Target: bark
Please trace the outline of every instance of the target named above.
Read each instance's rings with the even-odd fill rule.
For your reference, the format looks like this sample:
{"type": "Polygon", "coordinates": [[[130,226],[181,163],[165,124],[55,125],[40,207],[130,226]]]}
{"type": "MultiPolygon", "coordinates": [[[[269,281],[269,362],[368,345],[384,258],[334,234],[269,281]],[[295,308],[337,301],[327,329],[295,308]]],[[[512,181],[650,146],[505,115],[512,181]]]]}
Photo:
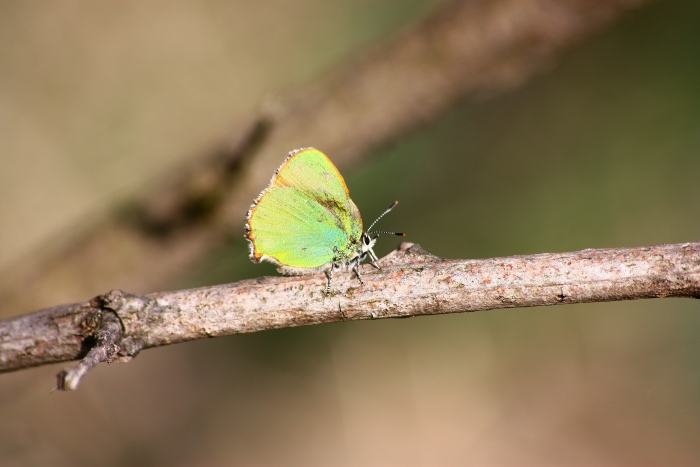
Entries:
{"type": "Polygon", "coordinates": [[[499,93],[518,86],[537,72],[547,68],[556,57],[581,40],[645,2],[641,0],[457,0],[442,5],[425,20],[364,55],[348,60],[343,66],[288,95],[268,102],[250,121],[242,122],[231,141],[180,169],[150,193],[90,222],[90,227],[64,240],[57,239],[0,276],[0,309],[5,316],[22,313],[54,303],[72,301],[116,286],[139,293],[161,289],[233,235],[242,235],[244,212],[290,149],[314,145],[328,154],[342,170],[358,162],[373,150],[442,115],[458,100],[499,93]]]}
{"type": "Polygon", "coordinates": [[[75,389],[84,375],[99,362],[126,361],[144,349],[198,339],[280,328],[351,320],[392,318],[506,308],[665,297],[700,297],[700,243],[651,246],[642,248],[592,250],[475,260],[448,260],[437,257],[410,243],[403,243],[398,249],[380,260],[381,271],[366,268],[362,287],[351,273],[335,275],[331,293],[325,296],[325,276],[269,277],[204,288],[140,295],[134,295],[115,290],[84,303],[56,307],[0,321],[0,372],[56,362],[84,358],[76,368],[58,374],[58,389],[75,389]]]}

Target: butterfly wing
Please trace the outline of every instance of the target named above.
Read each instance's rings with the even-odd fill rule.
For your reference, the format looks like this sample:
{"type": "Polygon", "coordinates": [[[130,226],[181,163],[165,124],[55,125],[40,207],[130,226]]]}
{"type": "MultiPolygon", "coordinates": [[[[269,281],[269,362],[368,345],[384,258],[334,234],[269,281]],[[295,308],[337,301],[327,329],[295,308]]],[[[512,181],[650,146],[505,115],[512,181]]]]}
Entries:
{"type": "Polygon", "coordinates": [[[247,236],[251,243],[251,259],[256,262],[267,260],[285,267],[288,272],[295,270],[317,269],[336,259],[347,258],[362,234],[362,223],[359,211],[350,198],[348,189],[338,170],[322,152],[311,148],[291,153],[276,173],[267,189],[260,195],[248,213],[247,236]]]}
{"type": "Polygon", "coordinates": [[[285,162],[280,168],[277,175],[273,180],[274,185],[278,187],[292,187],[301,192],[323,206],[335,216],[337,225],[347,232],[359,235],[362,233],[362,222],[359,211],[349,196],[349,191],[340,172],[325,154],[313,148],[292,152],[285,162]]]}

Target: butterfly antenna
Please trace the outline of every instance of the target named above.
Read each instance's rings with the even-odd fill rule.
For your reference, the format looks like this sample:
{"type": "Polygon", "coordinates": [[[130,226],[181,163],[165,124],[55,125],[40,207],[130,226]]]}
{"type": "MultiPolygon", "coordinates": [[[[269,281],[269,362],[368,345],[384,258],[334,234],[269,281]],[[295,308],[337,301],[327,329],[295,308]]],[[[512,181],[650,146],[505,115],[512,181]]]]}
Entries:
{"type": "MultiPolygon", "coordinates": [[[[392,205],[377,218],[370,226],[367,230],[368,234],[369,233],[374,225],[383,217],[396,207],[399,201],[395,201],[392,205]]],[[[385,232],[377,232],[380,233],[387,233],[385,232]]]]}
{"type": "Polygon", "coordinates": [[[373,233],[377,234],[387,234],[399,236],[406,236],[406,234],[405,233],[397,232],[393,232],[380,231],[376,232],[373,233]]]}

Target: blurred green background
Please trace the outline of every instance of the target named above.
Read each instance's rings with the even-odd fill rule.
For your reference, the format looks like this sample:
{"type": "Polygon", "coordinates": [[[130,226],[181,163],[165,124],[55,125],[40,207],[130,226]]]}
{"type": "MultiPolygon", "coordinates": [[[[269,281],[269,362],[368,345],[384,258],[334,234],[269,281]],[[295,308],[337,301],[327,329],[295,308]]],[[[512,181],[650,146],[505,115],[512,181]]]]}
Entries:
{"type": "MultiPolygon", "coordinates": [[[[0,465],[171,465],[700,465],[700,304],[690,300],[660,300],[503,310],[374,322],[356,322],[274,331],[209,340],[146,351],[127,365],[99,366],[75,393],[49,393],[58,365],[0,376],[0,465]]],[[[353,198],[367,222],[398,198],[400,206],[381,222],[381,228],[405,231],[408,239],[443,257],[470,258],[694,241],[700,238],[700,3],[674,0],[652,4],[570,51],[554,68],[516,91],[483,101],[464,103],[427,129],[406,137],[345,177],[353,198]]],[[[423,0],[256,2],[238,2],[94,4],[83,2],[40,4],[3,2],[0,9],[0,266],[8,267],[24,253],[147,184],[157,174],[223,136],[230,123],[272,94],[315,76],[352,53],[416,21],[438,2],[423,0]]],[[[273,267],[251,264],[241,237],[171,288],[207,285],[275,273],[273,267]]],[[[394,238],[382,237],[377,253],[386,253],[397,245],[394,238]]]]}

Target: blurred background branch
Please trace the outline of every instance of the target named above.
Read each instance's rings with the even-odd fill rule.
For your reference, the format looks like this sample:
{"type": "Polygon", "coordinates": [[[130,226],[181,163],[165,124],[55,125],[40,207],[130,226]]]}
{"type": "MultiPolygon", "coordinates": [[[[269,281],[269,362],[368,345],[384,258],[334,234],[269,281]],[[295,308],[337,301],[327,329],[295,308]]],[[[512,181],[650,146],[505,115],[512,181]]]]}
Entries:
{"type": "Polygon", "coordinates": [[[359,163],[373,150],[438,117],[459,100],[491,95],[513,88],[550,65],[557,56],[582,39],[641,4],[642,0],[529,0],[463,1],[444,3],[420,23],[362,55],[351,58],[331,72],[280,97],[268,100],[256,114],[241,122],[228,142],[161,177],[163,182],[111,212],[95,216],[86,228],[65,238],[59,235],[48,245],[20,258],[0,276],[0,308],[4,315],[18,314],[59,302],[73,301],[115,287],[141,293],[162,289],[231,237],[241,234],[243,212],[290,149],[313,145],[328,153],[341,170],[359,163]]]}
{"type": "Polygon", "coordinates": [[[115,290],[83,303],[60,306],[0,321],[0,372],[82,358],[77,367],[58,374],[58,389],[76,389],[82,378],[100,362],[127,361],[144,349],[193,340],[274,329],[352,320],[394,318],[507,308],[672,297],[700,298],[700,242],[629,249],[585,250],[577,252],[474,260],[446,260],[432,255],[415,244],[403,243],[400,248],[380,260],[381,270],[366,273],[366,285],[358,286],[350,274],[340,274],[329,297],[323,293],[323,278],[321,274],[288,278],[270,277],[210,287],[138,296],[115,290]]]}

